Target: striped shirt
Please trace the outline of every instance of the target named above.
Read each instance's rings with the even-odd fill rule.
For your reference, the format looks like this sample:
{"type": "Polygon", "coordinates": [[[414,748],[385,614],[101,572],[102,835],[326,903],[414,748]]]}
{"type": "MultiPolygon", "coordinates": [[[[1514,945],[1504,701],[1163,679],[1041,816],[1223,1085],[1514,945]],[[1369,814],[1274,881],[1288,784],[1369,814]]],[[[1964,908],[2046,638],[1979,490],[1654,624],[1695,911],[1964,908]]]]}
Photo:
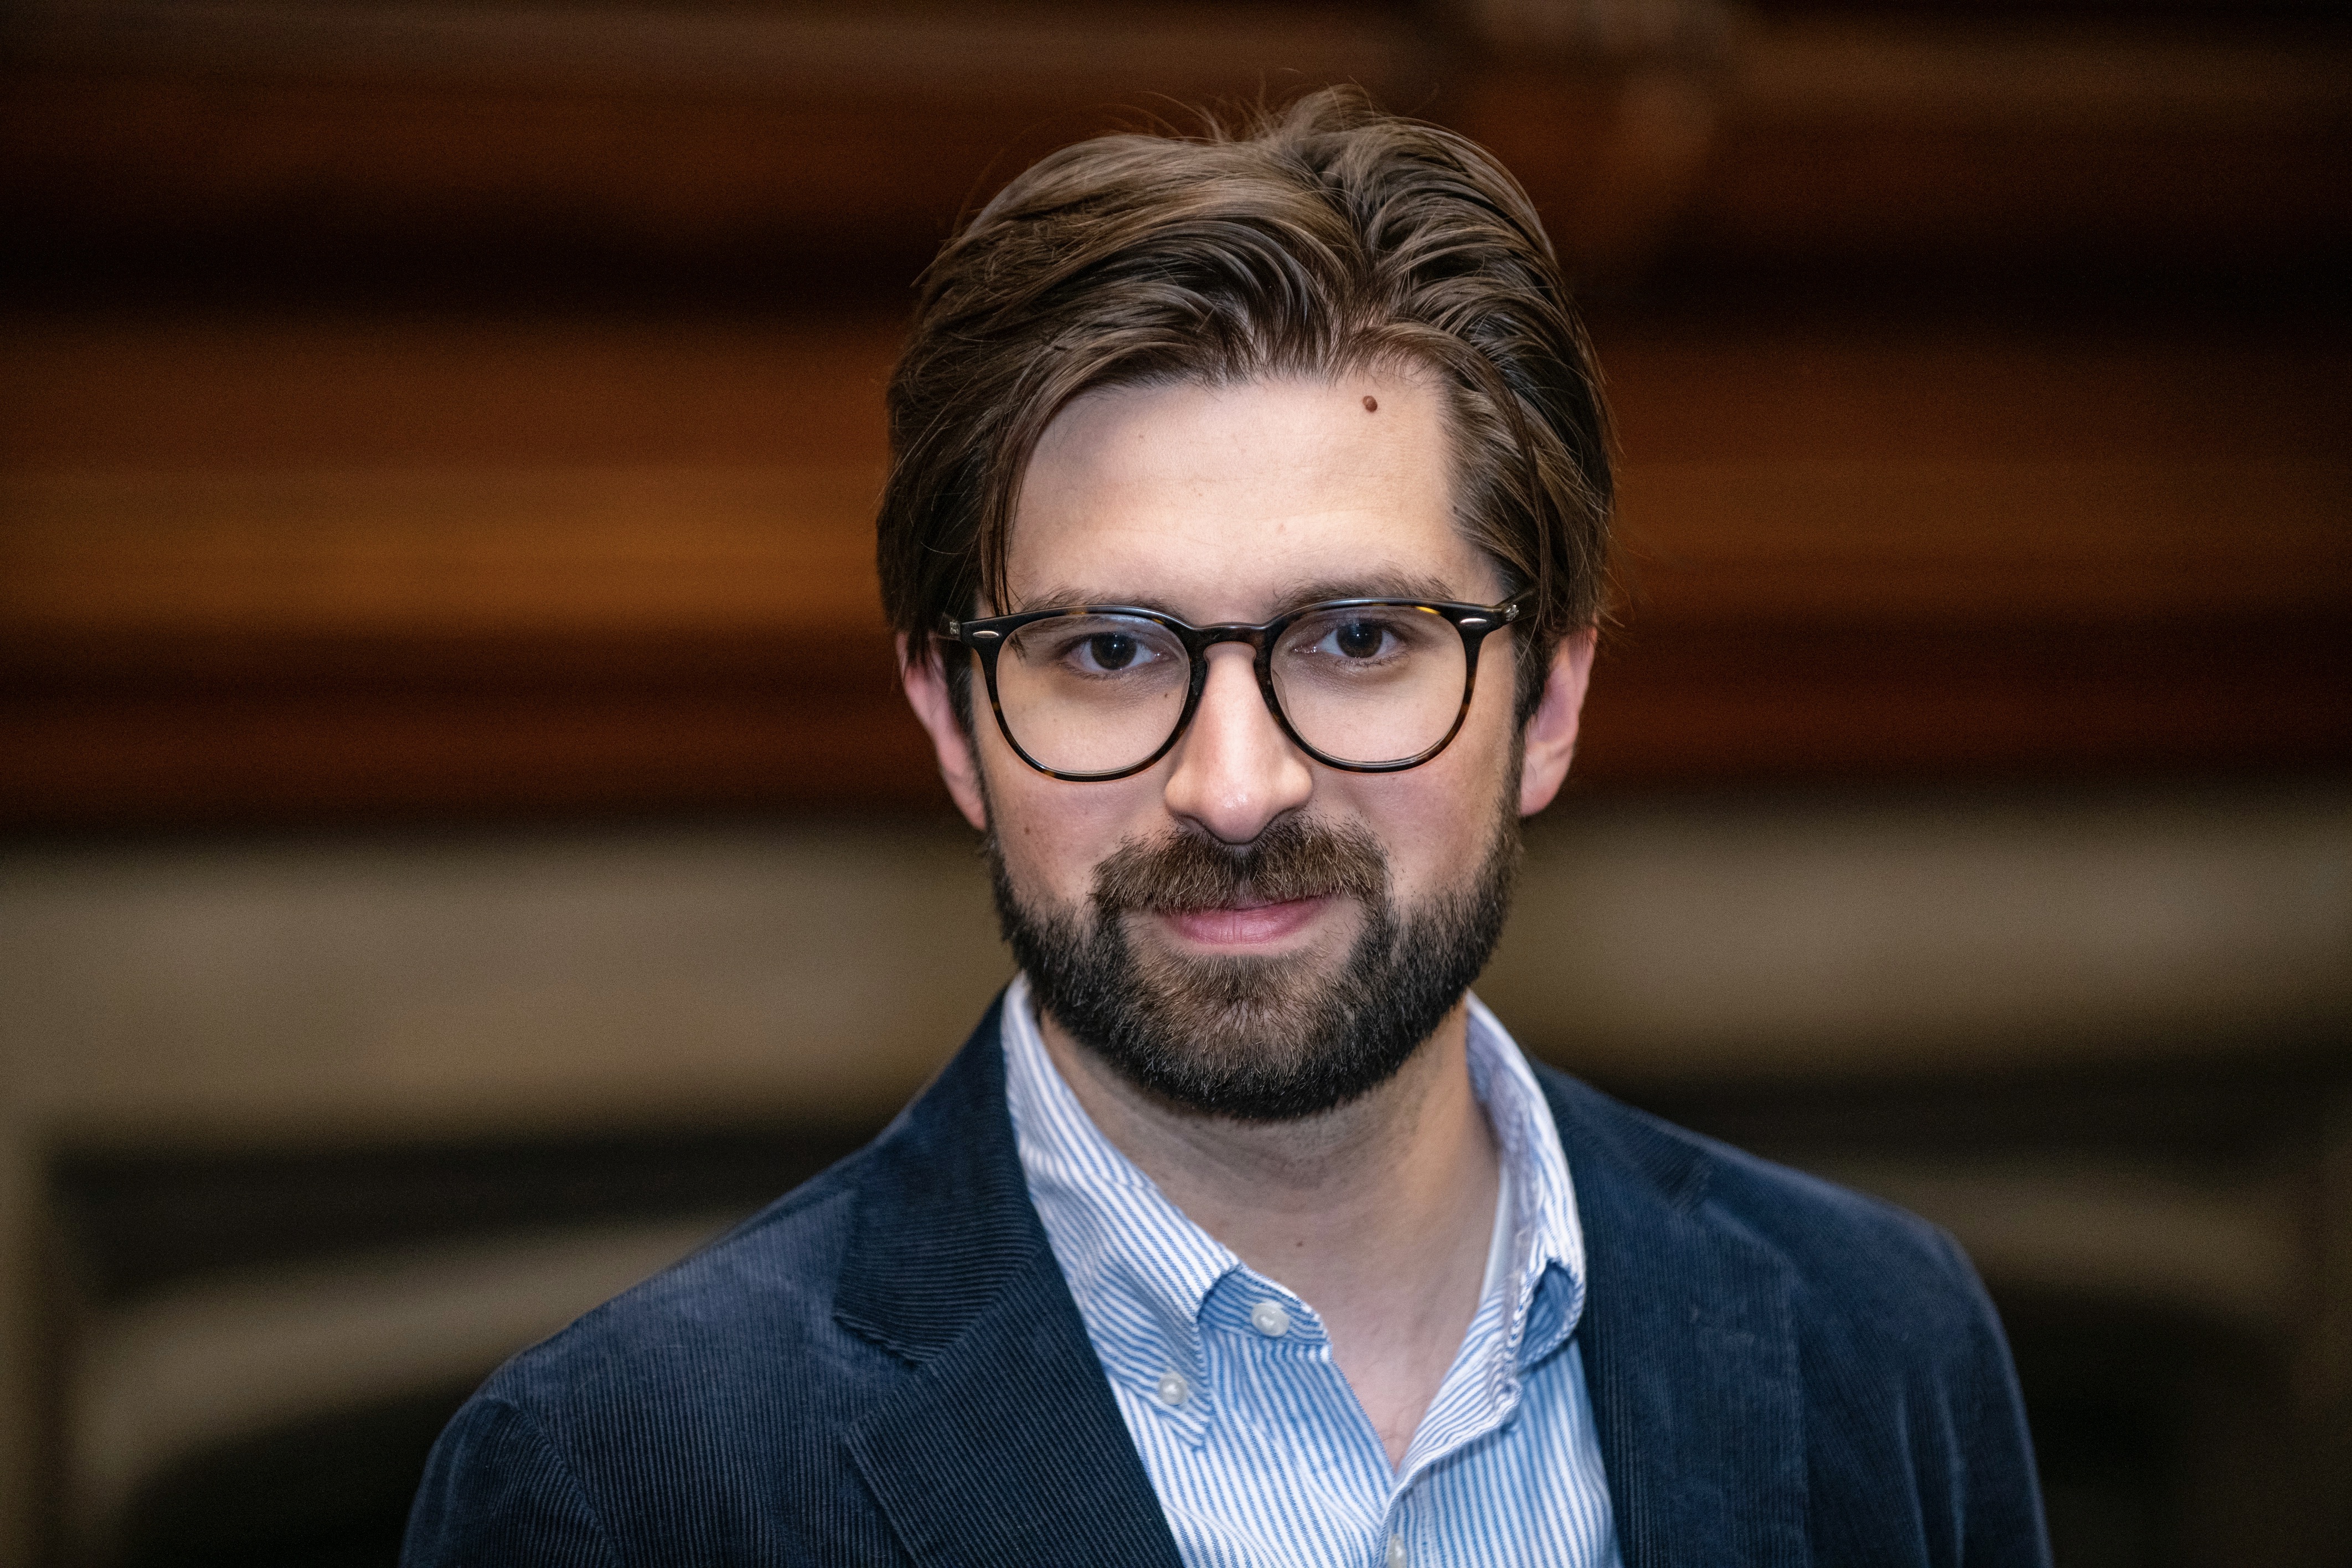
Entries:
{"type": "Polygon", "coordinates": [[[1338,1366],[1318,1316],[1302,1299],[1248,1267],[1181,1212],[1096,1128],[1054,1065],[1040,1038],[1025,977],[1014,979],[1003,1009],[1008,1100],[1028,1189],[1187,1568],[1620,1568],[1612,1513],[1581,1360],[1572,1345],[1584,1299],[1584,1251],[1569,1170],[1544,1096],[1515,1043],[1475,996],[1469,1005],[1468,1062],[1474,1089],[1496,1135],[1503,1176],[1482,1297],[1467,1335],[1401,1464],[1395,1467],[1338,1366]]]}

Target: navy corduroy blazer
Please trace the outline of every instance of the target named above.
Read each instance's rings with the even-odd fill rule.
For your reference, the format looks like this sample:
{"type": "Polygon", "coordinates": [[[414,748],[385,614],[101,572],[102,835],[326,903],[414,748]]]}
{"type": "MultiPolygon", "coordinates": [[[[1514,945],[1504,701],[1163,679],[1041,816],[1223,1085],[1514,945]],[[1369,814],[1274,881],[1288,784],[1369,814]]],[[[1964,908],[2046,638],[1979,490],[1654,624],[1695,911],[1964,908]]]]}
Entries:
{"type": "MultiPolygon", "coordinates": [[[[464,1406],[433,1450],[404,1542],[404,1568],[652,1564],[926,1564],[932,1568],[1180,1567],[1175,1547],[1024,1187],[1006,1108],[994,1008],[961,1053],[876,1142],[690,1258],[513,1359],[464,1406]]],[[[1679,1131],[1538,1067],[1571,1169],[1589,1254],[1589,1301],[1579,1331],[1625,1567],[2034,1568],[2049,1559],[2020,1399],[2001,1330],[1971,1268],[1949,1237],[1903,1212],[1679,1131]]]]}

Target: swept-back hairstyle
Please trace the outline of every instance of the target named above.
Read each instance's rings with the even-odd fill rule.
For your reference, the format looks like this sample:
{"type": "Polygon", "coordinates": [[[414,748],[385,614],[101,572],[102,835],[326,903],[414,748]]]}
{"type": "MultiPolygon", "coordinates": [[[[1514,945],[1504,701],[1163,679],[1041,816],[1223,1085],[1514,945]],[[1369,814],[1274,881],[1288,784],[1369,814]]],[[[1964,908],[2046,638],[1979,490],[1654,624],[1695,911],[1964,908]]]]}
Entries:
{"type": "MultiPolygon", "coordinates": [[[[886,612],[915,658],[929,657],[943,617],[968,615],[983,597],[1002,606],[1011,527],[1022,475],[1043,430],[1069,401],[1097,387],[1166,383],[1223,384],[1408,364],[1435,374],[1450,417],[1456,524],[1499,564],[1512,593],[1536,590],[1531,635],[1519,638],[1521,719],[1540,696],[1541,672],[1559,637],[1594,624],[1601,605],[1612,495],[1607,416],[1591,353],[1536,213],[1516,180],[1475,143],[1441,128],[1378,112],[1359,89],[1338,87],[1196,137],[1117,134],[1070,146],[1030,167],[966,223],[926,273],[910,341],[888,388],[891,468],[878,518],[877,556],[886,612]]],[[[948,661],[960,706],[965,700],[963,660],[948,661]]]]}

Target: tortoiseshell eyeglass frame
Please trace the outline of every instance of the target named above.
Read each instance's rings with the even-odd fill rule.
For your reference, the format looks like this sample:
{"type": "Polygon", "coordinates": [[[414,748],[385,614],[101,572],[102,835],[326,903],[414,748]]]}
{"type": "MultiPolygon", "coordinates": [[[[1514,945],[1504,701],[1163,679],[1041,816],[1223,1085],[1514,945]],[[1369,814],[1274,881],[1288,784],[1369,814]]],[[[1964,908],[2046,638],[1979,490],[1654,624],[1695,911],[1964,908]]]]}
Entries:
{"type": "Polygon", "coordinates": [[[1486,637],[1521,619],[1532,605],[1536,595],[1530,591],[1495,605],[1391,597],[1345,598],[1311,603],[1262,624],[1222,623],[1198,627],[1160,612],[1130,605],[1087,605],[945,623],[940,637],[970,650],[980,658],[996,725],[1015,755],[1037,772],[1066,782],[1107,782],[1131,776],[1154,765],[1178,743],[1193,720],[1205,688],[1208,648],[1228,641],[1251,645],[1259,692],[1286,736],[1310,758],[1332,769],[1362,773],[1396,773],[1420,766],[1441,753],[1460,732],[1475,695],[1479,652],[1486,637]],[[1099,772],[1074,772],[1049,767],[1025,751],[1005,717],[998,691],[997,658],[1014,634],[1025,626],[1056,617],[1117,616],[1150,621],[1173,633],[1187,650],[1191,667],[1185,703],[1169,735],[1150,755],[1127,767],[1099,772]],[[1271,657],[1284,630],[1307,616],[1336,610],[1375,607],[1419,610],[1447,620],[1462,638],[1465,658],[1463,696],[1452,722],[1442,738],[1417,753],[1402,759],[1370,763],[1338,759],[1301,737],[1285,711],[1274,682],[1271,657]]]}

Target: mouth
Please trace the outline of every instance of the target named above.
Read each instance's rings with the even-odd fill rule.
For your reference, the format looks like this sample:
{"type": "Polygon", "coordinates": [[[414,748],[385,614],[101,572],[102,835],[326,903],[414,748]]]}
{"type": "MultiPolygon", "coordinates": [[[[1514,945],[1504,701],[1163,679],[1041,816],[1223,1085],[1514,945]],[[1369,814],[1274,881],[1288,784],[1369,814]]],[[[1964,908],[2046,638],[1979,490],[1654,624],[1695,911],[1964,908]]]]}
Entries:
{"type": "Polygon", "coordinates": [[[1193,946],[1231,951],[1261,948],[1279,944],[1302,933],[1336,900],[1328,894],[1279,901],[1239,901],[1226,906],[1160,912],[1157,917],[1181,940],[1193,946]]]}

